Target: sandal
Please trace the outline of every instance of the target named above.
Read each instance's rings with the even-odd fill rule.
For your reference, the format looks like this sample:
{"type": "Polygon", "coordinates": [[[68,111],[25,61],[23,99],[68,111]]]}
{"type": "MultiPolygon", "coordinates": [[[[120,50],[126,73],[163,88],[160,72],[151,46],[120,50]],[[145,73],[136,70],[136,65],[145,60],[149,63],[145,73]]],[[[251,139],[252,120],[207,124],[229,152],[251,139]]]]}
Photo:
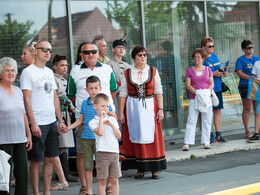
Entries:
{"type": "Polygon", "coordinates": [[[216,140],[219,142],[227,142],[229,141],[225,139],[221,136],[221,132],[216,132],[216,140]],[[218,138],[219,136],[219,140],[218,138]]]}
{"type": "Polygon", "coordinates": [[[135,174],[135,179],[142,179],[144,176],[144,172],[137,172],[136,176],[135,174]]]}
{"type": "Polygon", "coordinates": [[[213,132],[211,132],[210,135],[210,143],[217,143],[217,141],[215,137],[213,132]]]}
{"type": "Polygon", "coordinates": [[[249,132],[245,132],[245,139],[248,139],[252,137],[252,135],[250,131],[249,132]]]}
{"type": "Polygon", "coordinates": [[[111,186],[107,186],[105,190],[106,191],[106,195],[112,195],[112,191],[111,186]]]}
{"type": "Polygon", "coordinates": [[[81,186],[80,190],[78,195],[86,195],[87,193],[87,187],[83,186],[81,186]]]}
{"type": "Polygon", "coordinates": [[[152,179],[160,179],[160,177],[159,172],[155,171],[153,171],[152,174],[152,179]]]}
{"type": "Polygon", "coordinates": [[[185,151],[189,151],[189,145],[188,144],[184,144],[182,150],[185,151]]]}
{"type": "Polygon", "coordinates": [[[50,187],[51,192],[52,191],[63,190],[68,190],[69,188],[68,182],[66,182],[62,184],[58,183],[53,186],[50,187]]]}
{"type": "Polygon", "coordinates": [[[204,144],[204,149],[211,149],[211,146],[208,144],[204,144]]]}

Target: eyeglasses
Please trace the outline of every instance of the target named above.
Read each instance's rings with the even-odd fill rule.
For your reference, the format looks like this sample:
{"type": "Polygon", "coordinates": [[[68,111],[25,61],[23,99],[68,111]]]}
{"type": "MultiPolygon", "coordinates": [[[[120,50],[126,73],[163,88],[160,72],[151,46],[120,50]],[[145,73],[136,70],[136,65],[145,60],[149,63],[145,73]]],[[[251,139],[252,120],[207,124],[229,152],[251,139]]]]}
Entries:
{"type": "Polygon", "coordinates": [[[121,49],[125,49],[125,47],[123,46],[116,46],[116,48],[121,49]]]}
{"type": "Polygon", "coordinates": [[[92,54],[96,54],[97,52],[97,50],[85,50],[87,51],[83,51],[81,52],[85,55],[89,55],[91,53],[92,54]]]}
{"type": "Polygon", "coordinates": [[[209,45],[211,46],[206,46],[209,48],[214,48],[214,45],[209,45]]]}
{"type": "Polygon", "coordinates": [[[255,47],[253,45],[251,46],[246,47],[246,49],[251,49],[255,47]]]}
{"type": "Polygon", "coordinates": [[[147,54],[137,54],[138,57],[143,57],[141,56],[146,57],[147,57],[147,54]]]}
{"type": "Polygon", "coordinates": [[[51,49],[44,47],[39,47],[35,49],[41,49],[42,52],[46,52],[45,53],[49,51],[51,53],[52,53],[52,49],[51,49]]]}

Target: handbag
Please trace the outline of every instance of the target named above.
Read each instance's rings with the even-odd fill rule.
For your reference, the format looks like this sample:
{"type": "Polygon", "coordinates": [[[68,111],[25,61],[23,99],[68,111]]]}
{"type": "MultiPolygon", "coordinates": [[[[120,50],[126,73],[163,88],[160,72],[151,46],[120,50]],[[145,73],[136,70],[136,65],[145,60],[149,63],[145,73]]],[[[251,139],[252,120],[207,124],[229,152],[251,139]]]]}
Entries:
{"type": "MultiPolygon", "coordinates": [[[[222,92],[230,91],[228,92],[231,94],[230,88],[228,87],[224,81],[223,82],[221,76],[220,78],[221,82],[222,92]]],[[[216,66],[207,59],[206,60],[208,61],[212,64],[215,70],[218,70],[214,67],[216,66]]],[[[221,68],[222,72],[223,72],[223,71],[221,68]]]]}
{"type": "Polygon", "coordinates": [[[223,92],[229,91],[231,95],[231,93],[229,87],[226,85],[224,81],[223,82],[221,78],[222,93],[223,92]]]}

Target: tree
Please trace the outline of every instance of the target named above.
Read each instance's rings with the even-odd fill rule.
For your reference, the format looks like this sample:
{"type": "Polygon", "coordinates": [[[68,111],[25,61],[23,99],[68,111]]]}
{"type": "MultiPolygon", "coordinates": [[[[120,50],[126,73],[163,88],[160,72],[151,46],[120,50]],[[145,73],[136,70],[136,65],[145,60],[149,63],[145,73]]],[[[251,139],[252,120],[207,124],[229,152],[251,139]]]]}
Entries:
{"type": "Polygon", "coordinates": [[[5,24],[0,24],[0,46],[1,44],[0,51],[0,57],[6,57],[6,56],[15,58],[16,56],[21,54],[23,47],[27,45],[29,40],[31,40],[36,33],[36,32],[31,33],[29,32],[33,24],[33,22],[32,21],[28,21],[24,23],[20,23],[15,20],[11,21],[9,18],[9,20],[5,20],[5,24]]]}

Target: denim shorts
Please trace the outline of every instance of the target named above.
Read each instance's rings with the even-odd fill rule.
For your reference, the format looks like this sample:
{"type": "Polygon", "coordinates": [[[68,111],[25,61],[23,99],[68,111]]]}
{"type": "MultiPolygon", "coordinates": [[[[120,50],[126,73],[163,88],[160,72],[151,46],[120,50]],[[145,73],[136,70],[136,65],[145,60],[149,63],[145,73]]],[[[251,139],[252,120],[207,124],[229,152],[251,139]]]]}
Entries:
{"type": "Polygon", "coordinates": [[[58,136],[57,125],[56,121],[52,123],[47,125],[39,125],[39,129],[40,128],[42,133],[42,137],[40,138],[32,135],[32,150],[28,151],[28,159],[35,162],[44,160],[44,157],[55,157],[59,155],[59,141],[58,136]]]}
{"type": "Polygon", "coordinates": [[[256,101],[255,112],[255,114],[260,114],[260,100],[258,101],[256,101]]]}
{"type": "Polygon", "coordinates": [[[215,92],[216,96],[217,96],[219,101],[219,105],[215,107],[216,106],[213,106],[213,110],[222,109],[223,109],[223,98],[222,91],[218,92],[215,92]]]}

